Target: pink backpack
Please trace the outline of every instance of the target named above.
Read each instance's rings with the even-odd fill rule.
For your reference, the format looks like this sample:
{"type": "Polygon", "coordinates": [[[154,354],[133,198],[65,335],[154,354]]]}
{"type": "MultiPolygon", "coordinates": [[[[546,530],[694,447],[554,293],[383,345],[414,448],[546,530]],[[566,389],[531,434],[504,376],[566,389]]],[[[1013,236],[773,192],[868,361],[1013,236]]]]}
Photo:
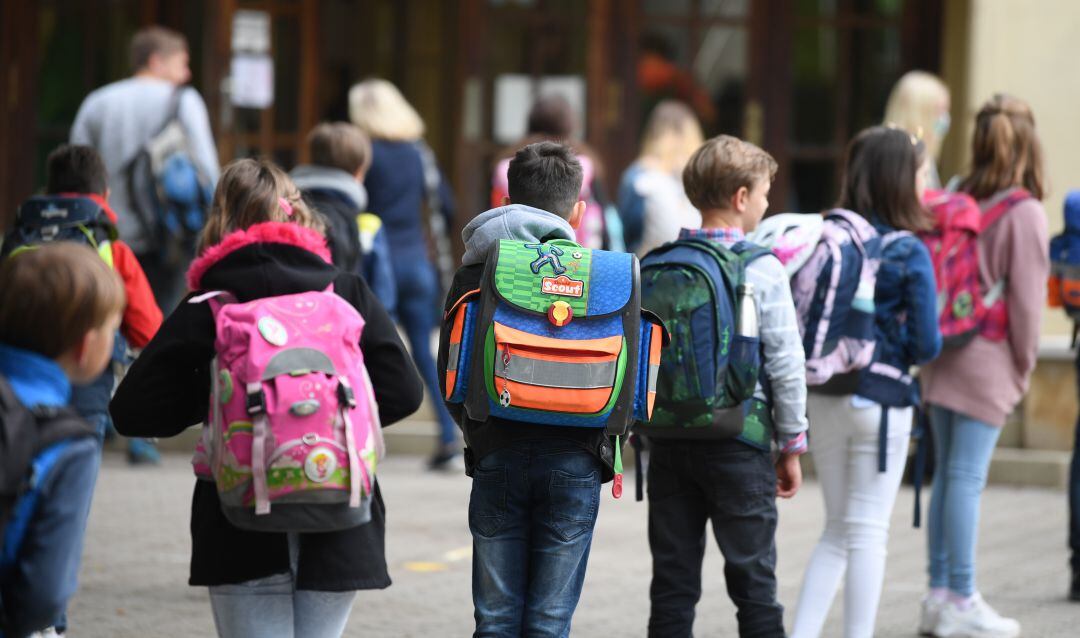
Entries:
{"type": "Polygon", "coordinates": [[[999,220],[1016,204],[1031,197],[1024,189],[1014,189],[1006,194],[984,211],[970,195],[958,192],[928,190],[925,196],[925,204],[935,218],[934,229],[919,234],[930,252],[937,284],[937,306],[944,347],[960,347],[972,340],[977,334],[994,341],[1004,340],[1007,334],[1008,320],[1004,295],[1007,282],[1003,279],[994,283],[987,292],[982,290],[980,276],[978,243],[979,235],[999,220]]]}
{"type": "Polygon", "coordinates": [[[358,311],[330,289],[238,302],[230,293],[212,292],[193,298],[190,303],[209,302],[214,315],[216,331],[210,410],[193,462],[197,476],[215,481],[225,517],[237,527],[257,531],[324,532],[354,527],[369,521],[376,463],[385,454],[377,407],[359,343],[364,323],[358,311]]]}

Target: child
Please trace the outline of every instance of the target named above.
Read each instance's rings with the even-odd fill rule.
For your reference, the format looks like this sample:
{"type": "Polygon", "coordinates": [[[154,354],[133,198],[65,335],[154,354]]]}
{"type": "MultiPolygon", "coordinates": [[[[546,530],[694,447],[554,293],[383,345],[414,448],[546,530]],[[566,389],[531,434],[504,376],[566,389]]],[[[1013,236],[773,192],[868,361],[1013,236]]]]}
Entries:
{"type": "Polygon", "coordinates": [[[87,517],[100,458],[92,426],[63,408],[69,401],[72,383],[86,383],[98,376],[109,361],[114,338],[125,305],[124,288],[119,278],[92,249],[84,246],[54,244],[19,253],[0,264],[0,387],[0,428],[8,445],[0,445],[0,487],[4,487],[0,512],[0,635],[19,638],[53,625],[74,593],[87,517]],[[12,494],[7,478],[27,478],[33,470],[35,480],[12,494]],[[23,458],[14,457],[18,441],[34,441],[23,458]]]}
{"type": "Polygon", "coordinates": [[[344,271],[360,274],[391,315],[394,311],[396,289],[390,265],[389,248],[381,222],[377,216],[363,212],[367,205],[367,193],[362,184],[372,159],[371,142],[359,126],[344,122],[321,123],[309,133],[307,141],[312,164],[295,167],[290,175],[300,190],[306,203],[324,216],[327,225],[328,241],[334,264],[344,271]]]}
{"type": "Polygon", "coordinates": [[[1042,309],[1046,300],[1046,284],[1049,272],[1047,215],[1040,202],[1044,193],[1041,148],[1030,106],[1019,98],[1000,94],[987,101],[976,115],[971,173],[961,181],[960,190],[975,198],[984,212],[1006,198],[1017,197],[1008,211],[979,235],[981,284],[986,291],[997,281],[1007,281],[1003,299],[991,308],[980,334],[962,348],[951,349],[922,371],[922,387],[933,427],[936,471],[932,492],[928,523],[930,592],[923,602],[921,630],[940,637],[978,635],[1006,638],[1021,633],[1018,621],[1001,617],[978,594],[975,582],[975,553],[980,499],[997,439],[1006,420],[1025,393],[1036,362],[1042,309]]]}
{"type": "MultiPolygon", "coordinates": [[[[113,225],[117,224],[117,216],[108,205],[110,190],[107,185],[107,173],[100,155],[90,146],[62,145],[48,155],[46,192],[51,195],[86,197],[102,208],[113,225]]],[[[120,329],[130,348],[139,349],[145,347],[161,325],[162,315],[145,274],[131,249],[123,241],[117,240],[109,243],[112,265],[123,281],[127,300],[120,329]]],[[[98,428],[99,437],[103,438],[111,428],[108,407],[115,381],[112,371],[108,369],[91,384],[73,387],[72,403],[79,413],[98,428]]],[[[128,458],[130,463],[157,463],[160,457],[152,442],[144,439],[129,439],[128,444],[128,458]]]]}
{"type": "MultiPolygon", "coordinates": [[[[365,322],[359,346],[367,362],[382,424],[389,425],[416,411],[422,399],[422,384],[392,322],[363,280],[330,264],[321,219],[306,207],[288,176],[270,162],[242,158],[227,166],[218,184],[209,219],[200,243],[199,254],[188,273],[189,288],[196,291],[229,291],[239,302],[308,291],[331,290],[357,309],[365,322]]],[[[199,479],[193,496],[191,586],[208,586],[217,630],[221,636],[339,636],[344,629],[356,590],[386,588],[390,583],[384,555],[385,510],[376,484],[370,524],[319,534],[245,531],[226,520],[214,482],[199,479]]],[[[174,436],[206,418],[211,394],[211,361],[215,355],[215,326],[210,304],[185,301],[170,315],[119,386],[110,408],[117,428],[122,434],[144,436],[174,436]]],[[[272,344],[288,336],[267,331],[265,339],[272,344]]]]}
{"type": "MultiPolygon", "coordinates": [[[[781,455],[774,466],[768,451],[734,438],[715,440],[687,440],[652,438],[648,470],[649,538],[653,561],[648,635],[667,638],[691,636],[696,604],[700,598],[706,523],[711,519],[715,538],[725,559],[725,574],[729,596],[737,605],[740,636],[784,636],[782,608],[777,599],[775,532],[777,524],[775,497],[792,498],[801,485],[801,471],[798,456],[806,451],[805,363],[786,271],[775,257],[768,255],[749,262],[746,272],[758,310],[764,372],[772,391],[772,415],[781,455]]],[[[682,229],[680,239],[706,239],[732,248],[758,225],[768,207],[768,194],[777,166],[772,157],[756,146],[724,134],[709,140],[694,153],[682,174],[686,195],[702,215],[702,229],[682,229]]]]}
{"type": "MultiPolygon", "coordinates": [[[[464,432],[466,472],[473,480],[468,519],[473,537],[473,595],[476,635],[569,635],[572,616],[582,589],[599,500],[600,484],[613,478],[614,449],[602,428],[537,425],[491,417],[483,421],[472,420],[458,402],[446,405],[464,432]]],[[[559,239],[573,241],[586,204],[578,199],[583,175],[581,165],[567,146],[551,142],[539,142],[520,149],[508,166],[508,205],[481,213],[462,230],[466,251],[447,298],[447,312],[461,296],[479,287],[488,252],[504,238],[534,244],[559,239]]],[[[439,353],[439,378],[445,379],[449,345],[448,332],[444,326],[439,353]]]]}
{"type": "Polygon", "coordinates": [[[920,203],[925,185],[925,146],[898,128],[879,126],[863,130],[849,145],[839,207],[863,215],[882,237],[882,252],[874,293],[876,354],[873,364],[861,373],[855,394],[831,395],[811,391],[807,410],[815,431],[810,444],[825,500],[826,527],[808,565],[798,605],[792,637],[818,637],[841,581],[845,582],[844,636],[872,636],[884,575],[889,521],[905,466],[914,406],[918,404],[918,394],[909,370],[935,358],[940,350],[942,341],[937,321],[935,278],[928,249],[911,231],[926,229],[933,221],[920,203]],[[879,466],[879,440],[883,416],[887,418],[885,470],[879,466]]]}

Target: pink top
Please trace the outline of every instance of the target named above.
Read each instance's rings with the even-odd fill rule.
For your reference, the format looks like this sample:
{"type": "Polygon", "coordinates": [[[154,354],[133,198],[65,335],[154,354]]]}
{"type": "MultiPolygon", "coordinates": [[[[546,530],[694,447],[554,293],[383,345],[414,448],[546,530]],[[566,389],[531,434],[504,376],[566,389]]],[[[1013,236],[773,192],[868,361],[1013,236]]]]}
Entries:
{"type": "MultiPolygon", "coordinates": [[[[1042,311],[1046,301],[1046,284],[1049,272],[1047,215],[1041,203],[1032,198],[1018,204],[980,237],[980,272],[984,289],[1007,275],[1008,338],[1004,341],[994,342],[978,336],[969,344],[960,348],[945,350],[938,359],[923,368],[921,374],[923,397],[926,402],[961,413],[1000,428],[1025,393],[1036,362],[1042,311]]],[[[978,203],[985,211],[1003,192],[978,203]]]]}

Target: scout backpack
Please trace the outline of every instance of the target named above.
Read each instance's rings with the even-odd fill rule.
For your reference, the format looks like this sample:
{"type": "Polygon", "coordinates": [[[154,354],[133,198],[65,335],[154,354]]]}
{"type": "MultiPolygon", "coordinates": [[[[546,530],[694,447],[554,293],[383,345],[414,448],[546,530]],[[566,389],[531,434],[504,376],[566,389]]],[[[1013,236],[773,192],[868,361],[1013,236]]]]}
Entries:
{"type": "Polygon", "coordinates": [[[383,443],[375,398],[359,345],[364,321],[356,309],[329,289],[259,299],[239,304],[229,293],[213,292],[193,298],[190,303],[210,302],[216,328],[210,410],[193,463],[197,475],[215,482],[225,516],[237,527],[257,531],[322,532],[354,527],[369,521],[377,460],[383,456],[383,443]]]}
{"type": "Polygon", "coordinates": [[[1052,238],[1050,245],[1051,273],[1049,289],[1050,306],[1063,308],[1074,322],[1080,322],[1080,190],[1075,190],[1068,193],[1065,200],[1064,213],[1065,226],[1062,233],[1052,238]]]}
{"type": "Polygon", "coordinates": [[[790,280],[806,357],[807,385],[823,393],[852,394],[859,377],[856,373],[870,365],[874,354],[874,292],[877,272],[880,265],[882,248],[880,235],[865,218],[851,211],[836,209],[825,213],[820,238],[806,262],[790,280]]]}
{"type": "Polygon", "coordinates": [[[51,195],[30,197],[19,208],[13,227],[4,239],[0,255],[5,257],[41,244],[57,241],[71,241],[88,245],[97,251],[108,264],[112,265],[112,251],[110,242],[116,239],[118,233],[103,208],[89,197],[51,195]]]}
{"type": "Polygon", "coordinates": [[[40,495],[40,482],[34,479],[46,476],[59,461],[68,444],[78,439],[93,436],[93,428],[69,408],[38,408],[31,410],[20,402],[5,379],[0,376],[0,583],[5,571],[14,564],[40,495]]]}
{"type": "Polygon", "coordinates": [[[1023,189],[1013,189],[984,212],[971,196],[964,193],[933,190],[927,191],[924,202],[935,218],[934,229],[919,234],[931,255],[937,287],[937,306],[944,347],[960,347],[970,342],[978,333],[991,340],[1004,340],[1007,326],[1006,307],[1004,298],[1007,282],[1003,279],[996,282],[984,293],[981,284],[978,241],[980,234],[996,222],[1018,202],[1031,197],[1023,189]]]}
{"type": "Polygon", "coordinates": [[[752,292],[745,283],[745,267],[757,258],[771,254],[768,249],[744,241],[729,248],[718,243],[700,239],[682,239],[653,250],[641,260],[642,302],[660,317],[671,335],[671,343],[660,365],[657,382],[657,398],[651,422],[635,426],[635,431],[654,438],[739,438],[768,450],[771,439],[767,407],[763,401],[751,402],[759,378],[760,360],[760,342],[756,326],[757,312],[752,292]]]}

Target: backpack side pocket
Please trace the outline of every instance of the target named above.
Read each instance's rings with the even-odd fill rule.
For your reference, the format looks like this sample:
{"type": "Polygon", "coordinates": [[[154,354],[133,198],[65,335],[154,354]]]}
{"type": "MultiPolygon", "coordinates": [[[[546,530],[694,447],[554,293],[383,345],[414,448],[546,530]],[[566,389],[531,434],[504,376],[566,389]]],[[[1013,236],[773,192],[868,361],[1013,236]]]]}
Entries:
{"type": "Polygon", "coordinates": [[[670,338],[661,319],[650,311],[642,309],[641,314],[638,371],[634,400],[634,421],[647,422],[651,420],[656,397],[657,381],[661,357],[661,348],[666,346],[670,338]]]}
{"type": "Polygon", "coordinates": [[[446,401],[453,403],[462,403],[467,395],[467,390],[476,316],[479,298],[479,290],[474,290],[462,296],[445,316],[450,326],[445,383],[446,401]]]}

